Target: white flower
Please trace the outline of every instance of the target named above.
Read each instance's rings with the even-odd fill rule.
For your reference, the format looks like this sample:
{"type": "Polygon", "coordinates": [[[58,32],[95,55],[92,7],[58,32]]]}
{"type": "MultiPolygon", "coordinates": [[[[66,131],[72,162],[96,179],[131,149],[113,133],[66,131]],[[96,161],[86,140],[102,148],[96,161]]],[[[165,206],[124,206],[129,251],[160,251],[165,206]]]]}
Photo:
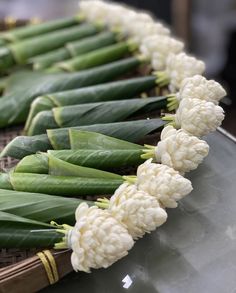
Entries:
{"type": "Polygon", "coordinates": [[[80,271],[90,272],[90,268],[106,268],[121,258],[128,254],[128,250],[130,250],[134,243],[132,238],[128,233],[124,226],[123,226],[106,210],[100,209],[94,206],[89,208],[86,203],[81,203],[76,210],[76,224],[71,231],[69,239],[69,245],[73,251],[71,258],[72,265],[75,271],[81,270],[80,271]]]}
{"type": "Polygon", "coordinates": [[[162,130],[161,137],[161,141],[158,142],[155,153],[157,161],[174,169],[182,173],[188,172],[188,171],[196,169],[198,166],[208,154],[209,150],[209,146],[205,141],[201,140],[194,136],[190,135],[182,129],[177,130],[171,126],[167,126],[162,130]]]}
{"type": "Polygon", "coordinates": [[[203,101],[205,100],[195,99],[186,98],[180,101],[179,107],[176,112],[175,121],[177,128],[181,128],[186,131],[193,135],[201,137],[207,134],[212,131],[216,131],[216,128],[220,126],[224,118],[224,112],[221,107],[216,105],[211,102],[203,101]]]}
{"type": "Polygon", "coordinates": [[[145,162],[138,167],[137,172],[137,186],[139,190],[142,190],[157,198],[163,206],[171,208],[177,207],[177,200],[179,200],[192,191],[192,187],[191,182],[187,179],[182,176],[176,171],[170,167],[165,165],[152,163],[150,159],[145,162]]]}
{"type": "Polygon", "coordinates": [[[151,59],[151,61],[153,69],[158,70],[164,70],[166,65],[166,60],[169,53],[173,53],[175,54],[179,53],[183,50],[184,46],[185,45],[181,42],[175,39],[168,36],[154,35],[144,38],[143,40],[140,47],[140,51],[146,56],[151,59]]]}
{"type": "Polygon", "coordinates": [[[176,55],[172,53],[168,56],[166,66],[166,72],[168,76],[170,79],[170,84],[169,86],[171,91],[174,92],[180,88],[181,84],[181,83],[185,78],[193,76],[197,74],[201,74],[205,71],[205,66],[204,62],[197,59],[182,52],[176,55]]]}
{"type": "Polygon", "coordinates": [[[170,32],[168,28],[164,27],[161,23],[155,22],[149,22],[137,21],[135,22],[129,23],[126,28],[127,30],[128,35],[132,37],[135,41],[139,43],[143,41],[142,40],[148,36],[159,34],[157,35],[169,35],[170,32]]]}
{"type": "Polygon", "coordinates": [[[115,4],[114,3],[108,5],[107,12],[103,19],[106,24],[111,28],[117,28],[115,27],[121,28],[124,21],[124,16],[130,13],[130,12],[128,9],[121,5],[115,4]]]}
{"type": "Polygon", "coordinates": [[[142,237],[145,233],[149,233],[154,230],[165,222],[167,218],[167,214],[165,210],[161,208],[156,198],[150,195],[143,191],[137,190],[136,185],[129,185],[128,183],[124,183],[117,189],[115,193],[111,198],[109,204],[109,210],[113,216],[125,225],[130,235],[135,239],[142,237]]]}
{"type": "Polygon", "coordinates": [[[180,90],[178,94],[179,101],[185,98],[197,98],[203,100],[209,101],[215,103],[213,104],[218,104],[218,103],[222,97],[223,98],[226,94],[226,92],[222,86],[217,82],[213,80],[208,80],[204,77],[200,75],[195,75],[195,76],[187,78],[184,79],[181,84],[180,90]]]}
{"type": "Polygon", "coordinates": [[[91,22],[94,22],[103,21],[105,16],[107,15],[108,10],[108,6],[106,2],[97,0],[85,1],[85,0],[79,2],[79,8],[81,12],[85,17],[85,18],[91,22]]]}

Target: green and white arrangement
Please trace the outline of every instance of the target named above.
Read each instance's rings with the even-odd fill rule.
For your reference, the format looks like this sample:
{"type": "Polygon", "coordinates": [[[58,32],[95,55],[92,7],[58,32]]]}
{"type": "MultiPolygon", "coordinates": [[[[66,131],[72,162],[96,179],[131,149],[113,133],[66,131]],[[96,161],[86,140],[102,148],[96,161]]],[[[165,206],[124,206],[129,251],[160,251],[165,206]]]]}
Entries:
{"type": "Polygon", "coordinates": [[[171,37],[169,29],[155,20],[149,14],[110,2],[96,1],[80,1],[80,15],[74,18],[17,29],[0,35],[4,44],[0,48],[1,61],[0,68],[3,72],[11,72],[15,66],[29,66],[32,71],[14,73],[5,79],[4,94],[0,100],[0,128],[25,122],[24,136],[18,136],[9,143],[1,153],[1,157],[10,156],[21,160],[15,167],[0,174],[0,238],[1,248],[38,248],[53,247],[57,249],[72,248],[71,262],[74,270],[89,272],[93,269],[106,268],[127,254],[137,240],[166,222],[168,208],[176,208],[180,200],[192,191],[191,181],[184,177],[186,173],[197,168],[209,152],[209,147],[202,137],[215,130],[224,118],[224,111],[217,103],[227,94],[220,84],[202,77],[205,67],[203,62],[185,53],[183,43],[171,37]],[[160,140],[153,145],[139,143],[146,140],[147,135],[160,131],[160,140]],[[144,64],[148,74],[125,78],[124,74],[130,74],[144,64]],[[160,89],[164,89],[161,96],[155,95],[160,89]],[[90,200],[96,195],[96,201],[90,200]]]}

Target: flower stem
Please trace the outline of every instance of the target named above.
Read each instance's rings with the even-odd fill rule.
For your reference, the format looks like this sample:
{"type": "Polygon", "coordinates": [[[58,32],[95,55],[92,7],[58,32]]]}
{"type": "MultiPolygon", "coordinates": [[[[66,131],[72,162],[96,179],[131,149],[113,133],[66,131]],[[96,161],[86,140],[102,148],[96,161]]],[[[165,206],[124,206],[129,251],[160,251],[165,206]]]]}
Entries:
{"type": "Polygon", "coordinates": [[[122,176],[123,179],[130,184],[135,184],[137,179],[137,176],[133,175],[129,175],[131,176],[122,176]]]}
{"type": "Polygon", "coordinates": [[[106,198],[98,198],[96,202],[95,201],[95,205],[99,207],[100,208],[104,209],[108,209],[109,207],[109,203],[110,201],[106,198]]]}
{"type": "Polygon", "coordinates": [[[170,79],[166,72],[164,71],[157,71],[153,73],[157,78],[156,83],[159,87],[163,87],[168,85],[170,81],[170,79]]]}

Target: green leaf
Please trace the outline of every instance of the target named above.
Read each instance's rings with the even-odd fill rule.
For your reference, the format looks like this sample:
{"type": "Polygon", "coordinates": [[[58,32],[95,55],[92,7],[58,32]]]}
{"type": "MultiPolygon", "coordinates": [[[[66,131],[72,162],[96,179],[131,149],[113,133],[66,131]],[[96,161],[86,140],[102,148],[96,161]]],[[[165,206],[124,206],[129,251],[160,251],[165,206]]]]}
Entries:
{"type": "Polygon", "coordinates": [[[105,150],[103,149],[112,150],[128,150],[141,149],[144,147],[143,146],[113,137],[99,133],[95,132],[84,131],[78,130],[71,128],[69,132],[69,134],[71,149],[76,149],[96,150],[100,149],[105,150]]]}
{"type": "Polygon", "coordinates": [[[42,111],[51,109],[57,106],[65,106],[104,101],[117,100],[127,99],[132,98],[145,91],[155,87],[156,83],[156,77],[151,75],[142,77],[127,79],[113,82],[85,87],[77,89],[69,90],[51,94],[37,98],[31,105],[29,116],[28,116],[25,128],[26,132],[28,130],[32,120],[36,115],[38,113],[42,111]]]}
{"type": "MultiPolygon", "coordinates": [[[[39,151],[46,151],[50,149],[70,149],[69,132],[69,128],[62,128],[60,129],[53,129],[47,131],[48,135],[44,134],[30,137],[24,136],[19,136],[15,138],[5,147],[0,156],[1,157],[9,156],[20,159],[27,155],[33,154],[39,151]]],[[[137,142],[144,138],[148,134],[155,132],[161,131],[164,126],[167,123],[161,119],[150,119],[148,120],[140,120],[123,122],[104,124],[98,124],[86,126],[71,128],[74,129],[81,130],[98,132],[107,135],[126,140],[132,142],[137,142]]]]}
{"type": "Polygon", "coordinates": [[[6,190],[0,189],[0,212],[4,212],[16,215],[22,217],[46,223],[51,223],[49,222],[54,221],[60,224],[65,224],[74,225],[75,221],[75,211],[78,206],[81,202],[86,202],[89,206],[93,205],[93,202],[70,198],[66,198],[62,197],[43,194],[23,192],[10,190],[6,190]]]}
{"type": "MultiPolygon", "coordinates": [[[[100,170],[108,170],[116,168],[121,168],[133,166],[134,168],[145,161],[140,157],[143,153],[142,149],[126,149],[128,150],[120,149],[82,149],[80,150],[55,150],[57,151],[49,150],[48,154],[52,155],[57,158],[69,163],[76,165],[99,169],[100,170]]],[[[48,174],[48,157],[43,153],[31,155],[25,157],[19,162],[15,168],[15,172],[22,173],[27,173],[48,174]]]]}
{"type": "Polygon", "coordinates": [[[22,173],[31,173],[44,174],[48,174],[49,168],[48,160],[48,156],[44,153],[37,153],[37,154],[26,156],[18,163],[14,169],[15,172],[22,173]]]}
{"type": "Polygon", "coordinates": [[[131,99],[127,100],[93,103],[71,106],[53,108],[52,111],[43,111],[37,114],[33,120],[28,132],[28,135],[35,135],[40,134],[46,132],[47,129],[51,129],[61,127],[71,127],[76,126],[91,125],[94,123],[109,123],[118,121],[122,121],[135,115],[139,113],[149,113],[150,111],[160,109],[166,106],[166,97],[154,97],[156,98],[131,99]]]}
{"type": "Polygon", "coordinates": [[[67,49],[63,47],[64,48],[60,48],[37,56],[29,59],[27,63],[31,64],[34,70],[42,70],[47,68],[51,66],[55,63],[60,61],[68,59],[71,57],[70,53],[67,49]]]}
{"type": "Polygon", "coordinates": [[[24,73],[24,81],[22,85],[22,79],[20,77],[18,83],[15,77],[14,90],[12,88],[9,94],[1,98],[0,109],[1,114],[0,117],[0,127],[4,127],[6,126],[24,122],[27,117],[31,103],[36,97],[41,95],[59,91],[97,84],[111,80],[123,74],[131,71],[138,67],[141,63],[141,62],[137,57],[134,57],[111,63],[91,69],[85,70],[78,73],[47,74],[38,72],[32,73],[33,72],[24,73]]]}
{"type": "Polygon", "coordinates": [[[108,31],[104,31],[94,36],[85,38],[85,39],[77,41],[66,43],[66,47],[72,56],[76,56],[104,47],[112,44],[116,42],[117,41],[116,34],[112,32],[108,31]]]}
{"type": "Polygon", "coordinates": [[[4,189],[11,190],[13,189],[12,185],[10,181],[10,178],[9,173],[0,173],[0,186],[1,186],[0,188],[4,189]]]}
{"type": "Polygon", "coordinates": [[[14,190],[38,193],[42,193],[54,195],[58,195],[68,197],[74,196],[97,195],[107,195],[111,194],[123,183],[123,179],[113,179],[91,178],[86,178],[63,176],[55,176],[38,174],[22,173],[10,173],[10,180],[14,190]]]}
{"type": "Polygon", "coordinates": [[[83,39],[67,43],[65,47],[39,55],[30,59],[29,62],[33,64],[33,68],[37,70],[47,68],[57,62],[68,59],[71,57],[77,56],[97,49],[116,42],[115,34],[111,32],[103,32],[91,37],[87,37],[83,39]]]}
{"type": "Polygon", "coordinates": [[[9,47],[18,65],[19,64],[24,64],[29,58],[58,48],[70,41],[81,39],[87,36],[95,34],[99,31],[94,25],[90,24],[81,24],[83,25],[74,26],[67,28],[62,29],[52,32],[31,38],[21,41],[15,43],[9,47]]]}
{"type": "Polygon", "coordinates": [[[0,248],[31,248],[52,247],[56,243],[61,241],[64,235],[56,231],[55,227],[41,222],[28,219],[8,213],[0,212],[0,248]]]}
{"type": "Polygon", "coordinates": [[[85,69],[90,68],[111,62],[122,58],[124,55],[129,53],[129,47],[128,42],[121,42],[116,44],[115,44],[102,48],[100,48],[91,52],[86,53],[65,61],[54,65],[54,67],[56,67],[62,69],[62,70],[72,72],[85,69]]]}
{"type": "Polygon", "coordinates": [[[48,153],[53,155],[58,158],[76,165],[87,166],[85,167],[96,168],[102,170],[109,170],[117,168],[134,167],[144,162],[144,159],[141,158],[142,153],[143,153],[141,149],[114,150],[114,149],[109,150],[107,149],[100,149],[96,150],[92,149],[88,150],[82,149],[80,150],[49,150],[48,153]]]}
{"type": "Polygon", "coordinates": [[[0,37],[7,40],[12,42],[32,37],[54,31],[60,29],[72,26],[80,22],[80,18],[78,17],[70,17],[68,18],[58,19],[41,23],[39,24],[29,25],[12,29],[9,31],[4,32],[0,34],[0,37]]]}
{"type": "Polygon", "coordinates": [[[159,131],[163,128],[166,123],[161,119],[151,119],[149,120],[139,120],[133,121],[121,122],[102,124],[97,124],[85,126],[70,128],[63,128],[47,130],[48,139],[53,147],[53,149],[66,149],[70,148],[69,135],[69,130],[72,129],[92,131],[97,132],[114,137],[132,142],[137,142],[148,134],[154,131],[159,131]]]}
{"type": "Polygon", "coordinates": [[[49,170],[48,174],[50,175],[57,176],[72,176],[88,178],[94,178],[113,179],[122,179],[122,177],[121,176],[114,173],[107,172],[96,169],[81,166],[72,164],[64,161],[53,156],[49,154],[48,156],[49,160],[49,170]]]}

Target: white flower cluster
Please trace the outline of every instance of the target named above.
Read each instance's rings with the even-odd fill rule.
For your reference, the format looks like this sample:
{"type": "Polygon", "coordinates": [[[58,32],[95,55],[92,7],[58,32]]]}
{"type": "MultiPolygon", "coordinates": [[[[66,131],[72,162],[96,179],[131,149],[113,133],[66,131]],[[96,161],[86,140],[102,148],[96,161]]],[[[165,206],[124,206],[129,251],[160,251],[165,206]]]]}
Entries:
{"type": "Polygon", "coordinates": [[[127,231],[125,227],[120,224],[108,211],[100,209],[95,206],[89,208],[86,203],[82,203],[78,207],[75,214],[76,218],[76,223],[72,230],[69,232],[68,245],[73,251],[71,258],[72,265],[75,271],[81,271],[90,272],[90,268],[106,268],[129,253],[127,252],[133,247],[134,243],[133,239],[127,231]]]}
{"type": "Polygon", "coordinates": [[[191,182],[187,179],[180,175],[179,172],[168,166],[160,164],[152,163],[150,159],[145,162],[138,167],[137,172],[137,186],[139,190],[142,190],[153,196],[155,196],[161,204],[165,207],[173,208],[177,207],[177,201],[179,200],[191,192],[192,188],[191,182]]]}
{"type": "Polygon", "coordinates": [[[125,183],[119,187],[111,198],[109,202],[109,210],[112,215],[127,227],[129,234],[135,239],[142,237],[145,233],[149,233],[154,230],[165,222],[167,218],[167,214],[165,210],[160,207],[159,203],[156,198],[150,195],[144,191],[138,190],[136,185],[125,183]]]}
{"type": "Polygon", "coordinates": [[[161,140],[158,142],[155,153],[157,162],[161,162],[163,164],[173,168],[181,173],[188,172],[197,168],[198,166],[208,154],[209,148],[208,144],[204,141],[196,137],[191,135],[182,129],[176,130],[173,126],[168,126],[163,129],[161,136],[161,140]]]}
{"type": "Polygon", "coordinates": [[[140,48],[141,53],[151,59],[152,67],[153,69],[158,70],[164,70],[166,66],[166,62],[167,58],[170,53],[176,54],[180,53],[183,49],[184,48],[184,44],[182,42],[168,36],[161,36],[157,34],[155,35],[149,36],[143,39],[140,48]]]}
{"type": "Polygon", "coordinates": [[[223,109],[219,106],[212,103],[213,102],[208,102],[204,100],[193,98],[194,99],[186,98],[180,101],[180,103],[175,115],[175,121],[177,128],[181,128],[191,134],[200,137],[205,135],[211,132],[216,130],[216,128],[220,126],[224,118],[224,113],[223,109]]]}
{"type": "Polygon", "coordinates": [[[172,93],[179,89],[183,80],[188,77],[191,77],[197,74],[201,74],[203,73],[205,69],[205,65],[203,61],[197,59],[182,52],[183,53],[175,54],[169,54],[169,55],[166,62],[166,73],[170,80],[169,87],[172,93]]]}
{"type": "Polygon", "coordinates": [[[215,104],[218,104],[221,98],[222,99],[226,94],[226,92],[222,86],[217,82],[213,80],[208,80],[204,77],[200,75],[195,75],[195,76],[183,79],[177,98],[180,100],[187,98],[195,98],[211,102],[215,104]]]}
{"type": "MultiPolygon", "coordinates": [[[[178,41],[171,38],[164,40],[162,45],[158,45],[163,36],[168,36],[170,33],[169,29],[159,22],[154,21],[150,14],[143,12],[137,11],[128,7],[124,5],[119,5],[112,2],[94,1],[80,1],[79,6],[81,12],[85,17],[88,21],[102,23],[108,26],[111,30],[116,29],[124,34],[124,35],[129,37],[139,45],[144,44],[148,46],[147,41],[143,40],[149,36],[158,36],[158,43],[156,40],[152,40],[152,43],[156,43],[156,50],[158,52],[160,48],[160,55],[162,59],[166,58],[166,52],[168,51],[163,48],[170,45],[173,46],[172,52],[176,53],[176,51],[180,46],[182,50],[183,45],[178,41]],[[165,50],[165,56],[162,55],[165,50]]],[[[154,55],[156,56],[148,56],[152,59],[156,60],[160,56],[154,55]]]]}

